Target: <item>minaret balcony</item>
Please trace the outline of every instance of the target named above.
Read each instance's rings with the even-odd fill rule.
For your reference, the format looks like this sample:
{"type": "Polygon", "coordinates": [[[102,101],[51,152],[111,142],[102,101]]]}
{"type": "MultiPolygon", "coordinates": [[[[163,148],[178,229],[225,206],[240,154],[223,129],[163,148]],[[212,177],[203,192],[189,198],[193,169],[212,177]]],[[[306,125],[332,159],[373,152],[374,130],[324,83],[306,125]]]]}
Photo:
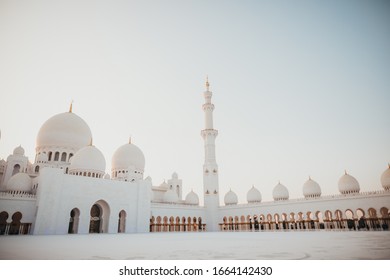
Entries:
{"type": "Polygon", "coordinates": [[[209,110],[213,111],[214,109],[214,104],[208,103],[206,103],[202,105],[202,107],[204,111],[209,110]]]}
{"type": "Polygon", "coordinates": [[[216,137],[218,134],[218,130],[212,129],[205,129],[201,131],[201,136],[204,138],[208,136],[212,136],[216,137]]]}

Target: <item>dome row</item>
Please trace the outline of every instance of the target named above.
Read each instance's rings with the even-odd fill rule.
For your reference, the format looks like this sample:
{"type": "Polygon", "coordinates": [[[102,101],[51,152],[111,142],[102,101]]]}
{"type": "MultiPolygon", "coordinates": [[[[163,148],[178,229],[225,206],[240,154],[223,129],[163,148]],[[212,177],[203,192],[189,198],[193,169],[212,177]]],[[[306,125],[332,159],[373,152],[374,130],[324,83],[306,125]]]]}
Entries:
{"type": "MultiPolygon", "coordinates": [[[[71,162],[69,168],[69,173],[74,174],[79,171],[84,172],[90,172],[100,175],[96,177],[100,178],[104,176],[106,167],[106,162],[102,152],[93,145],[90,145],[80,149],[71,159],[71,162]]],[[[143,173],[145,164],[145,159],[143,154],[141,150],[133,144],[129,143],[124,145],[123,145],[116,150],[112,158],[112,171],[121,170],[127,170],[129,167],[143,173]]]]}
{"type": "MultiPolygon", "coordinates": [[[[351,194],[360,192],[360,186],[358,182],[354,177],[346,173],[339,179],[338,184],[338,189],[341,194],[351,194]]],[[[321,190],[320,185],[309,177],[309,179],[304,183],[302,188],[303,194],[305,198],[313,198],[321,196],[321,190]]],[[[288,189],[284,185],[279,182],[274,188],[272,193],[274,201],[289,200],[289,193],[288,189]]],[[[260,191],[252,185],[252,188],[248,191],[247,196],[247,203],[261,203],[262,197],[260,191]]],[[[238,198],[236,194],[231,190],[225,194],[224,201],[225,205],[236,205],[238,202],[238,198]]],[[[389,168],[384,171],[381,177],[381,181],[382,187],[386,190],[390,190],[390,164],[389,168]]]]}
{"type": "MultiPolygon", "coordinates": [[[[177,203],[179,202],[179,198],[177,193],[176,192],[172,187],[171,190],[165,182],[160,185],[161,190],[162,189],[166,187],[164,186],[167,185],[167,190],[164,195],[163,200],[166,203],[177,203]]],[[[192,205],[199,205],[199,198],[197,194],[191,190],[192,191],[188,193],[185,198],[185,204],[192,205]]]]}
{"type": "MultiPolygon", "coordinates": [[[[72,107],[69,112],[61,113],[54,116],[49,119],[43,124],[38,133],[36,143],[36,150],[40,152],[37,157],[37,162],[47,162],[46,154],[50,149],[59,147],[75,153],[71,160],[69,170],[71,174],[78,174],[81,172],[90,172],[100,178],[104,176],[106,166],[106,162],[102,153],[95,147],[91,145],[92,141],[92,133],[87,123],[80,117],[72,112],[72,107]]],[[[145,160],[144,155],[138,147],[130,143],[122,146],[117,149],[112,158],[112,171],[121,174],[125,173],[129,168],[133,169],[139,174],[143,174],[145,165],[145,160]]],[[[14,150],[14,154],[23,155],[24,151],[22,147],[18,147],[14,150]]]]}

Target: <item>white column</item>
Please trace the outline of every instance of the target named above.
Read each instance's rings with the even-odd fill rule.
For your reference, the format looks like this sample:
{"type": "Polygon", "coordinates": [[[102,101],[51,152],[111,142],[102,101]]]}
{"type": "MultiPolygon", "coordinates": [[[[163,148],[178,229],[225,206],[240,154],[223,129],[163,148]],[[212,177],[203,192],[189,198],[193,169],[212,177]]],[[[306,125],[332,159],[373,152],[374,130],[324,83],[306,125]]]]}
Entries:
{"type": "Polygon", "coordinates": [[[218,217],[219,197],[218,166],[216,162],[216,155],[215,140],[219,132],[213,128],[213,116],[214,104],[211,103],[212,93],[209,89],[209,83],[207,79],[206,84],[206,90],[204,93],[205,102],[202,107],[205,114],[205,129],[200,132],[204,140],[205,161],[203,167],[204,201],[206,209],[206,213],[205,222],[207,231],[218,231],[218,217]]]}

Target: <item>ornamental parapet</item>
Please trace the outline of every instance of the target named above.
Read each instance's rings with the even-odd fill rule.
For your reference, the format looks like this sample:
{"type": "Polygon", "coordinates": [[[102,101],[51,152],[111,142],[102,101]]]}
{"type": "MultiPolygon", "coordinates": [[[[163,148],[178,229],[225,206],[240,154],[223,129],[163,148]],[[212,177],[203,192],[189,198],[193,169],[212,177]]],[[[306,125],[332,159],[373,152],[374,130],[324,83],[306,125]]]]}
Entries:
{"type": "Polygon", "coordinates": [[[218,208],[245,208],[249,207],[269,205],[288,204],[300,203],[304,202],[323,201],[337,200],[350,199],[355,199],[371,197],[390,196],[390,191],[384,190],[379,190],[377,191],[371,191],[361,192],[357,193],[345,194],[325,195],[325,196],[305,198],[306,197],[292,199],[273,201],[275,200],[253,203],[242,203],[234,205],[222,205],[218,208]]]}
{"type": "Polygon", "coordinates": [[[1,198],[8,199],[19,199],[34,200],[36,199],[36,195],[34,194],[30,194],[25,192],[19,191],[8,191],[6,192],[0,192],[0,200],[1,198]]]}

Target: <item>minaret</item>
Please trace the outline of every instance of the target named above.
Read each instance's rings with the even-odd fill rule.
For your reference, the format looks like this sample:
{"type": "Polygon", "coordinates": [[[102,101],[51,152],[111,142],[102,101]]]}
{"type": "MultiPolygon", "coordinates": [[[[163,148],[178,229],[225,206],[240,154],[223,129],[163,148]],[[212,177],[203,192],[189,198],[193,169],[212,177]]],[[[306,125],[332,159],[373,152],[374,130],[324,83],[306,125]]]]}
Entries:
{"type": "Polygon", "coordinates": [[[214,104],[211,103],[212,93],[209,89],[210,85],[207,77],[206,84],[206,90],[204,93],[205,102],[202,107],[205,114],[205,129],[200,132],[204,140],[205,159],[203,167],[204,202],[206,209],[206,226],[207,231],[218,231],[218,217],[217,213],[219,205],[219,194],[218,171],[218,166],[216,162],[215,140],[219,132],[213,128],[213,116],[214,104]]]}

